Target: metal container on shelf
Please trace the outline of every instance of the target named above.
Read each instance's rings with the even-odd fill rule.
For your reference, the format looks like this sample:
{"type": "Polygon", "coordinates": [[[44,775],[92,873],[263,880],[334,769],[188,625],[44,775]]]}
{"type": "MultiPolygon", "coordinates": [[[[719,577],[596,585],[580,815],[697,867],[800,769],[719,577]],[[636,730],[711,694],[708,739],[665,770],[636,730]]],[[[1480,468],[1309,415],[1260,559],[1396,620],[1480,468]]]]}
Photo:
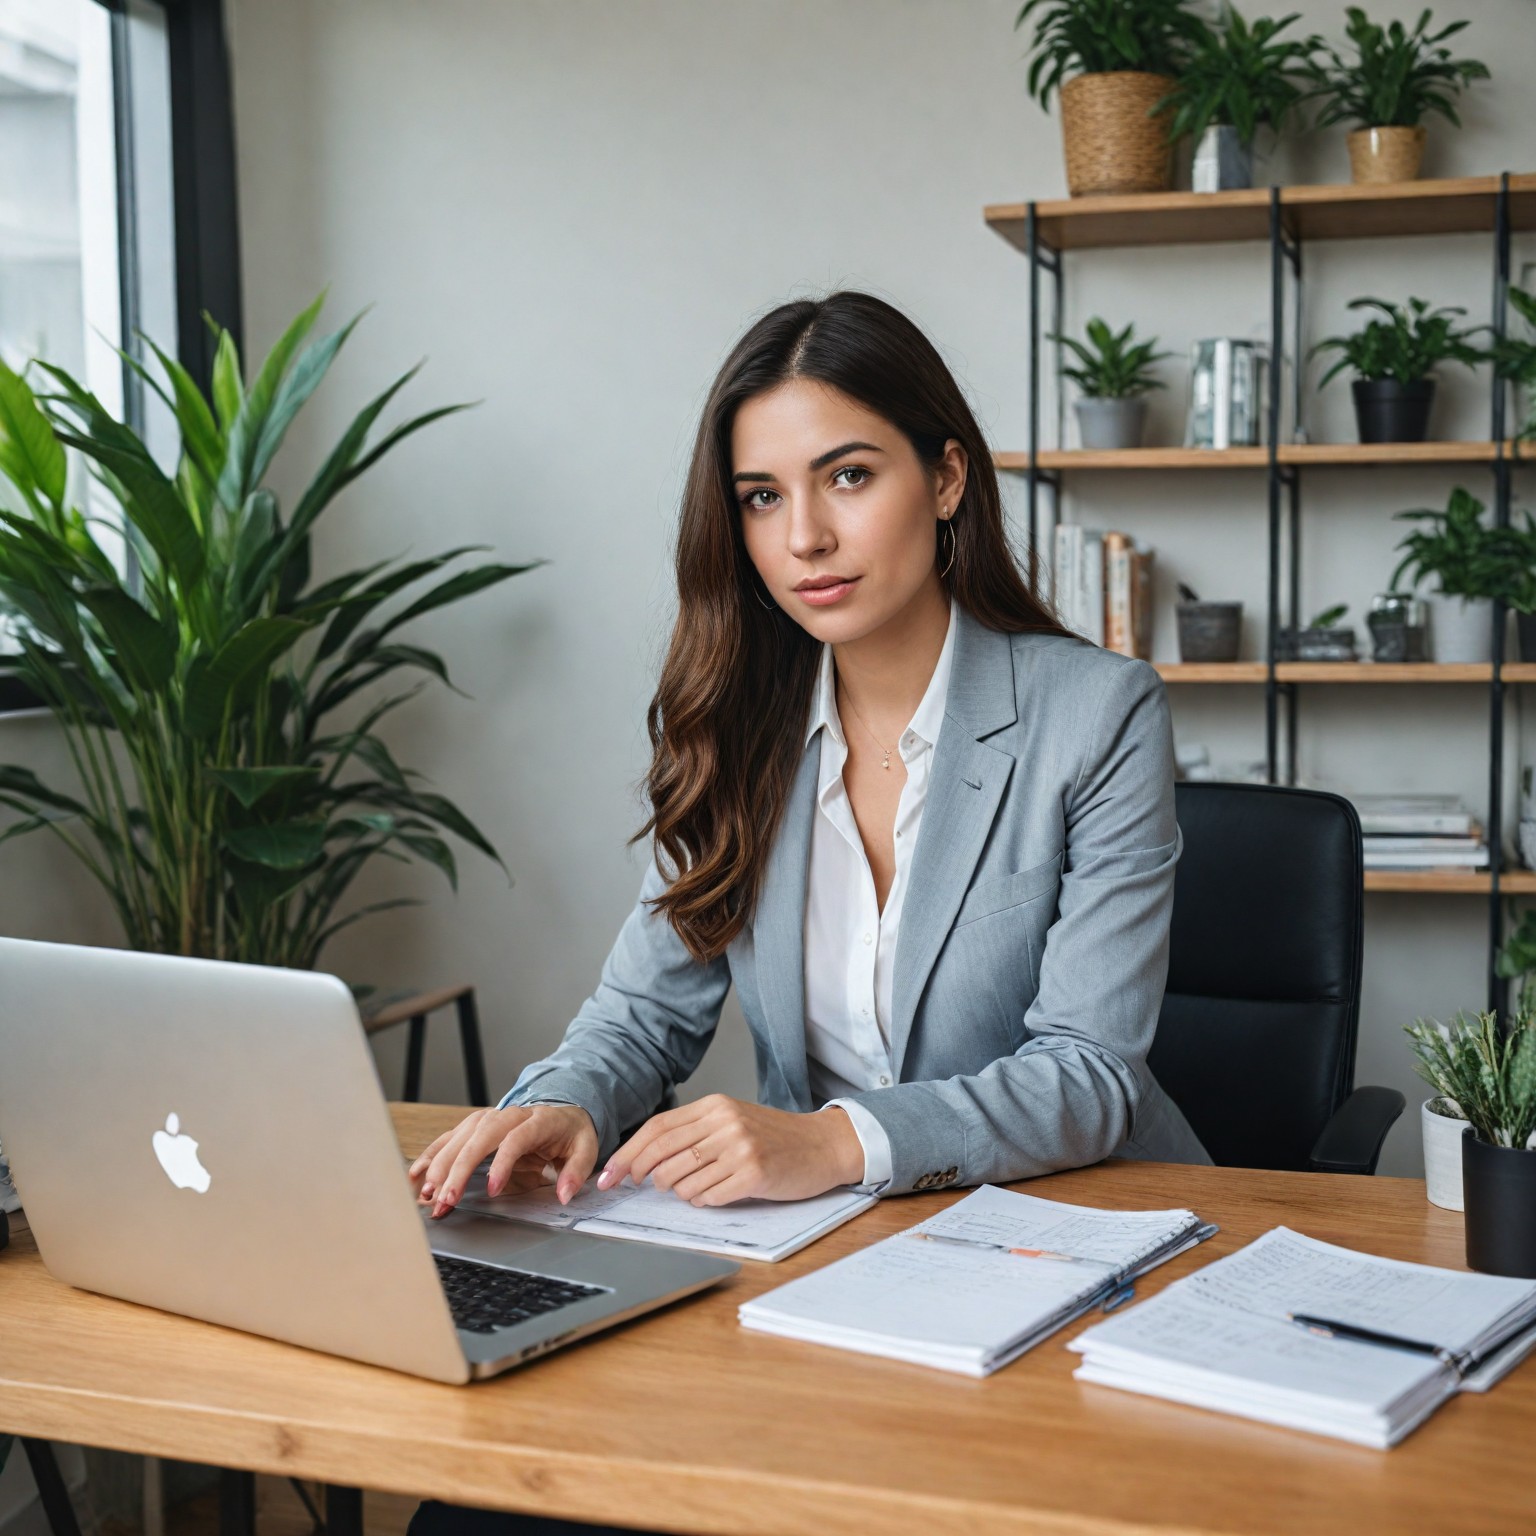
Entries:
{"type": "Polygon", "coordinates": [[[1427,610],[1423,600],[1408,593],[1386,592],[1374,596],[1366,622],[1372,636],[1373,660],[1377,662],[1423,662],[1427,660],[1427,610]]]}
{"type": "Polygon", "coordinates": [[[1257,341],[1224,337],[1196,341],[1191,348],[1191,391],[1185,441],[1185,447],[1217,449],[1262,445],[1268,394],[1269,359],[1267,346],[1257,341]]]}

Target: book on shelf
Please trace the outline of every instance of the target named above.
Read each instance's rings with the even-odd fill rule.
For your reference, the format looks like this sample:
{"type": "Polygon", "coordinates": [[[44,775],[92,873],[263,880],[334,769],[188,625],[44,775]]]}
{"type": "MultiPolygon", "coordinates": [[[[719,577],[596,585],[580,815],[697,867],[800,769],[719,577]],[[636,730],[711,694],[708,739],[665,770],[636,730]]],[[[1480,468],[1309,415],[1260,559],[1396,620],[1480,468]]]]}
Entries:
{"type": "Polygon", "coordinates": [[[1505,1278],[1383,1258],[1277,1227],[1244,1247],[1170,1284],[1155,1296],[1085,1330],[1067,1346],[1084,1357],[1074,1378],[1382,1448],[1393,1446],[1459,1391],[1485,1392],[1536,1346],[1536,1281],[1505,1278]]]}
{"type": "Polygon", "coordinates": [[[1189,1210],[1117,1211],[1079,1206],[984,1185],[932,1217],[742,1304],[737,1312],[742,1326],[779,1336],[872,1354],[978,1377],[992,1373],[1071,1320],[1126,1293],[1133,1278],[1212,1235],[1217,1229],[1189,1210]]]}
{"type": "Polygon", "coordinates": [[[1482,842],[1468,841],[1464,846],[1427,850],[1365,850],[1363,867],[1367,870],[1416,869],[1483,869],[1489,865],[1489,850],[1482,842]]]}
{"type": "Polygon", "coordinates": [[[1397,835],[1469,837],[1477,833],[1477,824],[1462,800],[1455,794],[1346,792],[1346,796],[1356,807],[1363,834],[1368,836],[1397,835]]]}
{"type": "Polygon", "coordinates": [[[1151,585],[1154,551],[1120,531],[1087,528],[1073,523],[1056,525],[1052,554],[1052,591],[1057,611],[1066,625],[1094,643],[1138,659],[1151,659],[1151,585]]]}

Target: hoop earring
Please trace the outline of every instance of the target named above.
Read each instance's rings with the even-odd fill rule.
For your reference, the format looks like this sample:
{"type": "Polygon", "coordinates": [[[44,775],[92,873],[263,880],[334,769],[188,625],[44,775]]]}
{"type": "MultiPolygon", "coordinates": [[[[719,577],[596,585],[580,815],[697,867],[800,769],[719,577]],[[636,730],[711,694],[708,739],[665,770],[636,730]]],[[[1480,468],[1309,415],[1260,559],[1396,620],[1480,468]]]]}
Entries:
{"type": "Polygon", "coordinates": [[[951,520],[946,518],[943,523],[949,534],[950,544],[949,559],[945,566],[938,573],[941,578],[947,575],[954,563],[957,541],[951,520]]]}
{"type": "Polygon", "coordinates": [[[763,597],[759,594],[756,583],[749,583],[753,589],[753,594],[761,605],[765,608],[771,611],[777,611],[778,605],[770,601],[765,602],[763,597]]]}

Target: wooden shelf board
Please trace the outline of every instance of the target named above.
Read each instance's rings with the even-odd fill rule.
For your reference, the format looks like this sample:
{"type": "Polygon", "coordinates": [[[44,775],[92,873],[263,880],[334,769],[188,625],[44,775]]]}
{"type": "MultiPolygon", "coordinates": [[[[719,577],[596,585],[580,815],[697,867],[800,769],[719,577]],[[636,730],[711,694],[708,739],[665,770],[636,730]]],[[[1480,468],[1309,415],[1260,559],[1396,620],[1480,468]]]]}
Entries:
{"type": "MultiPolygon", "coordinates": [[[[1275,669],[1280,682],[1380,685],[1478,683],[1487,684],[1491,679],[1490,664],[1335,662],[1281,662],[1275,669]]],[[[1227,663],[1185,663],[1165,662],[1153,664],[1165,682],[1185,684],[1262,684],[1267,678],[1266,664],[1261,661],[1242,661],[1227,663]]],[[[1507,684],[1536,682],[1536,663],[1513,662],[1504,664],[1502,675],[1507,684]]]]}
{"type": "MultiPolygon", "coordinates": [[[[1492,880],[1488,871],[1437,870],[1366,870],[1363,888],[1368,892],[1488,894],[1492,880]]],[[[1504,870],[1500,877],[1500,894],[1536,894],[1536,870],[1504,870]]]]}
{"type": "MultiPolygon", "coordinates": [[[[1060,199],[1036,202],[1037,225],[1043,242],[1058,250],[1267,240],[1270,196],[1268,187],[1210,194],[1179,192],[1060,199]]],[[[1487,176],[1362,186],[1345,183],[1280,188],[1281,215],[1288,230],[1304,239],[1344,239],[1492,231],[1499,177],[1487,176]]],[[[988,205],[983,211],[987,224],[1021,251],[1027,251],[1027,202],[988,205]]],[[[1536,229],[1536,173],[1510,176],[1510,222],[1514,230],[1536,229]]]]}
{"type": "Polygon", "coordinates": [[[1267,675],[1267,665],[1261,661],[1240,661],[1225,663],[1178,663],[1172,662],[1154,663],[1155,668],[1165,682],[1187,684],[1263,684],[1267,675]]]}
{"type": "MultiPolygon", "coordinates": [[[[1438,441],[1401,444],[1307,443],[1281,445],[1276,456],[1282,465],[1320,467],[1492,463],[1498,458],[1498,445],[1490,441],[1438,441]]],[[[1165,447],[1110,450],[1044,449],[1038,455],[1039,468],[1050,471],[1263,469],[1268,465],[1267,447],[1208,449],[1165,447]]],[[[999,471],[1028,472],[1028,452],[1009,451],[994,454],[994,465],[999,471]]],[[[1507,441],[1504,450],[1507,458],[1529,462],[1536,458],[1536,444],[1507,441]]]]}

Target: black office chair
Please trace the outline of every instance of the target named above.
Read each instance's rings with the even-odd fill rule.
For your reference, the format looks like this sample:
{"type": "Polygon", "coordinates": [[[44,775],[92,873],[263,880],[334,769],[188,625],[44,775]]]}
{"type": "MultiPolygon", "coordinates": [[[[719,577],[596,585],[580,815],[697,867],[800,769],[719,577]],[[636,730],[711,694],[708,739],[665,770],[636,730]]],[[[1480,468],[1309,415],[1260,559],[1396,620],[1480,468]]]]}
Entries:
{"type": "Polygon", "coordinates": [[[1359,817],[1349,800],[1323,792],[1253,784],[1179,783],[1174,794],[1184,847],[1176,869],[1167,988],[1149,1064],[1219,1166],[1374,1174],[1382,1142],[1406,1103],[1401,1092],[1383,1087],[1353,1088],[1362,965],[1363,863],[1359,817]]]}

